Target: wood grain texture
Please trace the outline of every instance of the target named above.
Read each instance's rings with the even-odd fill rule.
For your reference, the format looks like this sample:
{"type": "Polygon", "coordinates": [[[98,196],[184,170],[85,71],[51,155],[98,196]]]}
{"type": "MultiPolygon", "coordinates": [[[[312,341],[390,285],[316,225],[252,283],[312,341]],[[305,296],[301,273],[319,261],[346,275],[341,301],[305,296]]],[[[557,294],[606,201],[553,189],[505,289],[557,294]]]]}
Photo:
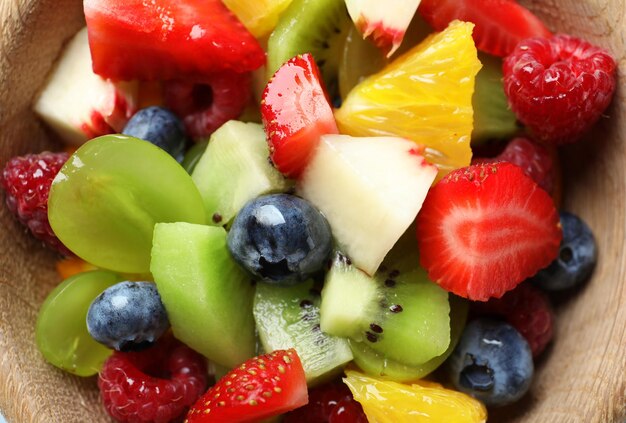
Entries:
{"type": "MultiPolygon", "coordinates": [[[[555,343],[540,360],[531,392],[519,405],[493,412],[489,422],[622,423],[626,420],[626,5],[624,0],[528,0],[522,2],[543,18],[554,30],[583,36],[611,51],[619,61],[619,81],[616,98],[602,122],[584,143],[565,149],[563,161],[566,173],[566,207],[581,215],[590,224],[598,238],[600,258],[593,280],[575,295],[559,301],[555,343]]],[[[107,422],[99,403],[94,378],[83,379],[70,376],[46,364],[37,352],[34,341],[34,326],[38,307],[59,279],[54,270],[54,255],[44,250],[0,206],[0,408],[10,422],[64,423],[107,422]]],[[[31,113],[29,106],[63,44],[83,23],[81,0],[0,0],[0,167],[13,155],[56,148],[54,141],[31,113]]]]}

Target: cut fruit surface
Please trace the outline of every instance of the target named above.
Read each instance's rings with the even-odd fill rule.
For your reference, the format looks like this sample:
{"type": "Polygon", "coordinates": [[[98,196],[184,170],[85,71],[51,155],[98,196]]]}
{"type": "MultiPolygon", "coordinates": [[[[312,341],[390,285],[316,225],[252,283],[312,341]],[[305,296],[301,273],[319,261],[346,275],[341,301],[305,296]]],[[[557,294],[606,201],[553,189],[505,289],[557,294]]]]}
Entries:
{"type": "Polygon", "coordinates": [[[137,109],[138,86],[137,82],[114,82],[104,79],[93,72],[86,27],[78,32],[66,46],[41,93],[35,102],[34,110],[66,143],[79,145],[92,138],[116,132],[121,132],[127,122],[137,109]]]}
{"type": "Polygon", "coordinates": [[[222,71],[243,72],[254,70],[265,63],[265,53],[254,38],[220,0],[153,0],[149,2],[144,0],[85,0],[83,4],[88,30],[94,71],[101,76],[117,80],[157,80],[182,79],[188,82],[201,82],[213,73],[222,71]]]}
{"type": "Polygon", "coordinates": [[[282,349],[295,348],[302,362],[309,386],[320,384],[338,375],[344,365],[351,361],[353,357],[346,340],[338,337],[328,335],[320,330],[320,324],[319,295],[311,292],[313,282],[306,282],[296,286],[290,287],[275,286],[263,283],[257,284],[254,306],[254,313],[257,329],[263,348],[267,352],[282,349]]]}
{"type": "Polygon", "coordinates": [[[224,4],[232,11],[249,31],[257,38],[261,38],[269,34],[275,27],[281,14],[290,4],[292,0],[258,0],[254,1],[244,0],[223,0],[224,4]]]}
{"type": "Polygon", "coordinates": [[[324,82],[332,99],[338,90],[337,83],[338,64],[347,31],[352,25],[345,6],[344,0],[293,0],[290,5],[281,16],[278,24],[269,39],[268,43],[267,68],[268,78],[276,72],[286,61],[299,54],[310,53],[315,59],[320,68],[324,82]]]}
{"type": "Polygon", "coordinates": [[[450,296],[450,344],[444,353],[429,360],[419,365],[410,365],[391,359],[384,353],[377,351],[365,342],[357,342],[349,339],[349,343],[354,356],[354,361],[357,366],[368,375],[385,380],[391,380],[401,382],[415,381],[426,376],[435,370],[450,356],[458,342],[466,322],[468,311],[468,302],[456,296],[450,296]]]}
{"type": "Polygon", "coordinates": [[[542,21],[514,0],[423,0],[420,5],[419,12],[436,30],[442,30],[451,22],[457,19],[473,23],[476,25],[473,37],[479,50],[498,56],[507,56],[521,40],[533,37],[540,37],[549,38],[551,34],[542,21]]]}
{"type": "Polygon", "coordinates": [[[149,273],[150,257],[154,225],[161,222],[180,222],[205,223],[205,216],[201,197],[191,178],[172,156],[160,148],[149,142],[123,135],[108,135],[88,141],[70,157],[53,181],[48,200],[48,217],[52,228],[61,241],[79,257],[96,266],[124,273],[149,273]]]}
{"type": "Polygon", "coordinates": [[[492,297],[498,298],[541,269],[549,265],[557,256],[562,235],[557,211],[550,196],[517,166],[504,162],[492,164],[479,164],[460,169],[450,174],[430,190],[417,220],[417,233],[421,265],[428,270],[429,277],[445,289],[465,298],[477,301],[485,301],[492,297]]]}
{"type": "Polygon", "coordinates": [[[268,161],[269,151],[261,124],[228,121],[213,134],[206,149],[195,166],[192,177],[202,197],[208,222],[220,226],[228,223],[246,202],[263,194],[285,191],[288,187],[288,182],[268,161]]]}
{"type": "Polygon", "coordinates": [[[364,375],[354,371],[348,371],[344,380],[352,392],[355,398],[362,406],[370,422],[385,423],[438,423],[443,422],[466,423],[484,423],[487,419],[487,412],[484,406],[478,401],[465,394],[455,391],[446,389],[436,383],[424,381],[420,381],[411,385],[405,385],[389,381],[384,381],[364,375]]]}
{"type": "Polygon", "coordinates": [[[478,54],[483,66],[476,77],[475,90],[472,101],[474,113],[474,125],[472,135],[472,145],[480,144],[493,139],[503,139],[511,137],[519,130],[515,114],[510,110],[507,97],[504,92],[502,65],[502,61],[498,58],[484,54],[478,54]]]}
{"type": "Polygon", "coordinates": [[[390,137],[357,138],[343,135],[323,135],[315,153],[301,178],[299,185],[300,194],[316,206],[326,217],[341,251],[345,252],[355,265],[370,275],[374,274],[387,253],[413,221],[437,173],[436,168],[428,164],[420,153],[420,148],[408,140],[390,137]]]}
{"type": "Polygon", "coordinates": [[[471,37],[473,25],[456,21],[445,30],[430,37],[394,61],[380,72],[371,76],[355,87],[344,101],[342,107],[336,111],[335,115],[340,132],[355,136],[397,136],[407,138],[427,147],[425,155],[430,162],[438,165],[441,177],[452,170],[468,165],[471,160],[470,142],[473,116],[472,101],[475,76],[481,67],[473,41],[471,37]]]}
{"type": "Polygon", "coordinates": [[[347,257],[337,254],[327,275],[322,293],[321,316],[321,329],[333,335],[349,337],[357,342],[361,342],[390,359],[412,366],[418,366],[445,352],[450,343],[450,309],[447,293],[427,278],[424,270],[419,267],[416,261],[406,268],[389,267],[383,271],[379,271],[373,279],[351,265],[347,257]]]}
{"type": "Polygon", "coordinates": [[[169,318],[174,336],[212,361],[224,366],[232,368],[254,355],[255,347],[254,321],[252,311],[254,291],[250,278],[231,258],[226,247],[226,231],[222,228],[182,223],[159,224],[155,227],[151,271],[169,318]]]}
{"type": "Polygon", "coordinates": [[[261,113],[273,162],[282,173],[291,177],[299,176],[308,163],[318,144],[321,135],[338,133],[337,126],[320,77],[319,70],[312,55],[307,53],[293,57],[280,67],[268,83],[263,93],[261,104],[261,113]]]}
{"type": "Polygon", "coordinates": [[[378,0],[346,0],[346,6],[353,21],[364,38],[371,38],[374,43],[389,57],[396,51],[402,42],[406,31],[419,5],[420,0],[407,0],[400,2],[382,2],[378,0]]]}

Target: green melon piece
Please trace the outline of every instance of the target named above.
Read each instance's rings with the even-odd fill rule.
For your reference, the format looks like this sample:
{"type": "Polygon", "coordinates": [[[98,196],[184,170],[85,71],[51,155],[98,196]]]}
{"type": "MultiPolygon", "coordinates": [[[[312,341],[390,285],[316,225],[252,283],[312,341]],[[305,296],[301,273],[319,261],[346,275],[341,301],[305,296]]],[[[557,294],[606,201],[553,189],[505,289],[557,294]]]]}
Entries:
{"type": "Polygon", "coordinates": [[[195,350],[220,365],[232,368],[255,355],[255,338],[252,308],[254,290],[250,277],[231,258],[226,246],[226,232],[223,228],[184,223],[156,224],[153,238],[152,259],[150,268],[168,315],[175,336],[195,350]]]}
{"type": "Polygon", "coordinates": [[[204,204],[207,222],[220,226],[229,222],[246,202],[263,194],[286,191],[292,185],[278,170],[274,168],[269,159],[269,150],[262,125],[254,123],[245,123],[238,121],[229,121],[212,134],[206,149],[193,168],[192,177],[200,193],[204,204]]]}
{"type": "Polygon", "coordinates": [[[254,304],[254,314],[259,337],[266,352],[282,349],[295,348],[302,362],[309,387],[328,380],[339,374],[344,366],[353,359],[347,340],[326,334],[320,330],[319,295],[312,292],[313,283],[310,281],[290,287],[275,286],[259,282],[257,287],[254,304]]]}

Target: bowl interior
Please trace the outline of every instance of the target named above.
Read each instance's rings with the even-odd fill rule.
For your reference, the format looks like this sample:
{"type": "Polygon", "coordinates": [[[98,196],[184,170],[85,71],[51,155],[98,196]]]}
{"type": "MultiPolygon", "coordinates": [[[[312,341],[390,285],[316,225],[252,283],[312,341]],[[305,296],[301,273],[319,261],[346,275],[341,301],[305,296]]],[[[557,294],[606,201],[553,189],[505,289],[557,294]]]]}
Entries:
{"type": "MultiPolygon", "coordinates": [[[[600,259],[592,281],[573,295],[556,300],[558,316],[555,342],[538,363],[537,374],[530,393],[517,405],[492,412],[493,421],[520,422],[622,422],[626,415],[626,100],[625,72],[626,68],[626,6],[623,0],[534,0],[522,2],[543,18],[554,31],[579,35],[611,51],[620,64],[616,96],[604,119],[583,142],[562,150],[562,161],[565,177],[565,209],[576,212],[590,224],[599,243],[600,259]]],[[[0,367],[0,408],[10,422],[110,422],[99,403],[95,379],[73,377],[44,363],[35,346],[34,332],[37,310],[47,294],[60,280],[53,267],[57,257],[39,246],[8,213],[5,207],[0,207],[0,367]]],[[[51,135],[34,116],[29,107],[65,41],[83,25],[81,1],[75,0],[23,0],[3,3],[0,14],[3,23],[0,41],[0,167],[12,156],[59,148],[51,135]]]]}

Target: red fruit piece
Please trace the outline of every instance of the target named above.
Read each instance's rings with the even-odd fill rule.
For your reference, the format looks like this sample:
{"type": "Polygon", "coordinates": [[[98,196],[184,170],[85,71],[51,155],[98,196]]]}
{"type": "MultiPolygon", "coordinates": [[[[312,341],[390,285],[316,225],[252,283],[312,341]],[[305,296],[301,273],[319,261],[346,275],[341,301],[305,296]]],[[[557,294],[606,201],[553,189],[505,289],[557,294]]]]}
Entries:
{"type": "Polygon", "coordinates": [[[292,410],[307,403],[307,391],[305,375],[300,359],[294,349],[278,350],[272,353],[256,357],[249,360],[223,377],[196,402],[187,415],[186,423],[223,423],[254,422],[292,410]]]}
{"type": "Polygon", "coordinates": [[[48,198],[51,185],[53,180],[70,155],[64,152],[58,153],[44,152],[39,154],[35,154],[12,158],[6,165],[1,176],[0,181],[5,193],[5,200],[8,208],[18,219],[22,224],[26,226],[35,237],[53,249],[67,256],[75,256],[72,252],[64,246],[54,233],[48,221],[48,198]]]}
{"type": "Polygon", "coordinates": [[[516,165],[523,169],[525,174],[533,179],[538,185],[552,195],[554,187],[556,170],[553,161],[554,155],[545,147],[526,138],[520,137],[510,141],[500,155],[493,158],[478,158],[473,160],[471,164],[484,163],[492,163],[500,161],[505,161],[516,165]]]}
{"type": "Polygon", "coordinates": [[[254,70],[265,63],[265,54],[257,41],[219,0],[84,0],[84,9],[88,30],[94,72],[106,78],[117,80],[166,80],[175,78],[190,81],[202,81],[213,73],[224,71],[244,72],[254,70]]]}
{"type": "Polygon", "coordinates": [[[553,330],[554,314],[548,298],[543,292],[526,282],[519,285],[514,290],[507,292],[501,299],[492,299],[484,303],[478,302],[472,303],[472,311],[479,315],[494,315],[502,317],[522,334],[529,343],[534,357],[542,353],[553,336],[553,330]]]}
{"type": "Polygon", "coordinates": [[[207,387],[207,371],[205,359],[199,354],[174,339],[169,338],[161,341],[154,347],[140,352],[116,352],[105,362],[98,379],[98,384],[105,409],[111,417],[121,422],[144,422],[167,423],[184,414],[188,407],[194,403],[207,387]]]}
{"type": "Polygon", "coordinates": [[[164,95],[166,105],[183,120],[188,134],[194,138],[201,138],[209,135],[229,120],[237,118],[244,110],[251,96],[252,90],[252,80],[249,72],[243,73],[224,72],[214,74],[208,77],[201,83],[196,84],[184,81],[169,81],[164,84],[164,95]]]}
{"type": "Polygon", "coordinates": [[[418,10],[427,22],[436,30],[440,31],[446,28],[450,22],[456,19],[474,23],[473,37],[479,50],[498,56],[507,56],[521,40],[531,37],[550,37],[551,33],[542,22],[536,16],[513,0],[422,0],[418,10]]]}
{"type": "Polygon", "coordinates": [[[352,394],[345,384],[340,381],[337,381],[311,390],[309,393],[309,403],[306,405],[286,414],[283,419],[283,423],[367,423],[367,419],[360,404],[354,400],[352,394]]]}
{"type": "Polygon", "coordinates": [[[503,66],[505,92],[508,97],[510,106],[520,121],[529,127],[538,139],[558,145],[576,141],[598,120],[611,101],[616,83],[615,78],[616,64],[613,58],[605,51],[585,41],[566,35],[557,35],[549,39],[535,38],[522,41],[505,60],[503,66]]]}
{"type": "Polygon", "coordinates": [[[312,55],[306,54],[294,57],[281,66],[268,83],[263,93],[261,104],[261,113],[270,149],[271,158],[279,171],[290,177],[298,177],[306,166],[318,144],[321,135],[338,133],[333,113],[317,66],[312,55]]]}
{"type": "Polygon", "coordinates": [[[459,169],[449,174],[430,190],[417,219],[417,233],[421,264],[428,272],[430,278],[447,290],[462,297],[477,301],[485,301],[493,297],[498,298],[521,282],[549,264],[557,257],[562,236],[557,212],[551,198],[517,166],[504,162],[490,164],[479,164],[459,169]]]}

